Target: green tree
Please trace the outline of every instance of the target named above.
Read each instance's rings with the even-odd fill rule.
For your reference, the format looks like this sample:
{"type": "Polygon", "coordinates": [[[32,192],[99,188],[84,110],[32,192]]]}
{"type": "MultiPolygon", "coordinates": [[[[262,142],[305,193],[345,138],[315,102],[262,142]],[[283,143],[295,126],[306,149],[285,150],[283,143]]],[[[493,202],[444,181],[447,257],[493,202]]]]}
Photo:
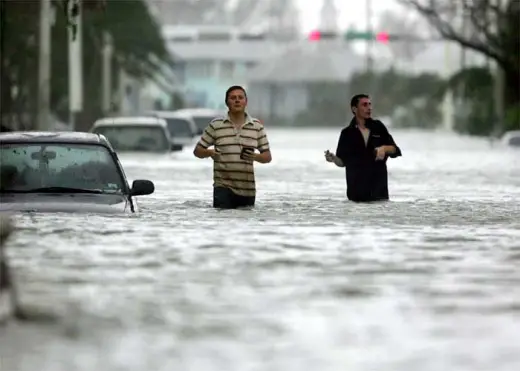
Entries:
{"type": "Polygon", "coordinates": [[[429,129],[438,127],[442,119],[441,107],[443,96],[442,91],[445,84],[444,80],[438,75],[430,73],[421,73],[423,74],[409,76],[406,82],[403,96],[407,100],[401,106],[404,112],[408,111],[407,115],[395,121],[395,126],[412,127],[420,127],[429,129]]]}
{"type": "Polygon", "coordinates": [[[513,130],[520,130],[520,106],[515,106],[517,107],[512,107],[508,109],[506,113],[504,130],[506,131],[513,130]]]}
{"type": "Polygon", "coordinates": [[[387,70],[370,74],[366,72],[361,72],[353,75],[350,84],[350,90],[363,93],[368,81],[373,81],[374,91],[369,93],[374,101],[374,109],[376,116],[389,116],[395,118],[395,125],[403,127],[416,127],[429,128],[437,126],[440,121],[440,105],[444,90],[444,81],[436,74],[425,73],[417,75],[413,75],[391,68],[387,70]]]}
{"type": "MultiPolygon", "coordinates": [[[[513,112],[519,108],[520,100],[520,0],[506,0],[499,2],[488,0],[471,1],[463,0],[398,0],[403,4],[415,10],[427,20],[438,32],[444,39],[456,42],[465,48],[478,52],[496,62],[503,72],[505,77],[504,92],[504,99],[506,107],[506,112],[513,112]]],[[[490,120],[488,124],[493,125],[495,120],[490,120]]]]}
{"type": "Polygon", "coordinates": [[[37,89],[37,73],[38,51],[37,47],[38,17],[39,6],[37,2],[0,1],[0,36],[1,40],[0,61],[1,65],[0,72],[1,77],[0,92],[0,98],[2,122],[9,125],[13,123],[19,116],[18,121],[27,121],[25,113],[33,113],[36,107],[34,93],[37,89]]]}
{"type": "Polygon", "coordinates": [[[494,116],[493,83],[493,76],[490,70],[485,67],[474,67],[461,70],[452,75],[445,84],[445,91],[451,90],[454,98],[459,105],[455,119],[455,125],[454,129],[459,132],[474,135],[488,135],[492,133],[493,129],[494,116]]]}
{"type": "Polygon", "coordinates": [[[308,83],[308,94],[309,100],[307,110],[301,114],[294,122],[301,126],[344,126],[350,119],[351,115],[347,103],[350,97],[348,96],[346,83],[341,82],[324,82],[320,83],[308,83]]]}
{"type": "MultiPolygon", "coordinates": [[[[124,68],[131,77],[142,78],[154,78],[162,66],[173,66],[173,61],[162,37],[159,26],[149,12],[145,0],[119,0],[106,2],[104,11],[90,7],[88,1],[83,4],[83,43],[84,109],[78,123],[78,129],[88,129],[94,120],[102,114],[100,105],[101,67],[101,53],[104,31],[110,33],[113,39],[115,56],[113,66],[113,76],[117,76],[116,72],[118,68],[124,68]]],[[[1,95],[2,113],[34,115],[36,109],[38,66],[39,1],[1,1],[1,26],[2,48],[1,52],[2,74],[1,95]]],[[[52,35],[51,110],[66,120],[68,108],[68,69],[67,34],[71,19],[64,10],[66,0],[53,1],[56,12],[52,35]]],[[[34,121],[30,118],[25,120],[26,127],[31,128],[34,121]]],[[[117,79],[113,79],[114,89],[117,85],[117,79]]]]}

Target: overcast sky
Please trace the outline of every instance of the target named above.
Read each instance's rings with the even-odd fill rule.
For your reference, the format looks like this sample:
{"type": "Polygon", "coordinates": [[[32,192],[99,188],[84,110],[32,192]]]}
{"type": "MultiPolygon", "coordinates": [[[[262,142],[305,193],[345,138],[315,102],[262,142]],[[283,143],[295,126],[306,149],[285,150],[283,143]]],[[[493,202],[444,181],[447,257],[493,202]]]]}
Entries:
{"type": "MultiPolygon", "coordinates": [[[[335,3],[339,14],[338,21],[338,26],[342,29],[347,29],[351,24],[359,28],[364,28],[366,24],[366,0],[354,1],[336,0],[335,3]]],[[[322,0],[296,0],[300,8],[302,23],[302,27],[306,32],[318,26],[319,21],[320,12],[322,4],[322,0]]],[[[395,0],[371,0],[374,18],[372,20],[374,24],[377,22],[377,14],[386,10],[405,11],[395,0]]]]}

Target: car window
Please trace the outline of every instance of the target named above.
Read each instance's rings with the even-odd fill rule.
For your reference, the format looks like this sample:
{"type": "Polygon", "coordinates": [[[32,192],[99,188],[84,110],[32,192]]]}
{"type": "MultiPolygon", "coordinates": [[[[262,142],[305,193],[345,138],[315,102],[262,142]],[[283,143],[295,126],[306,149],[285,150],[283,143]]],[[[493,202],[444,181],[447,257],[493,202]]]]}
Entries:
{"type": "Polygon", "coordinates": [[[167,122],[169,132],[172,137],[192,137],[193,133],[191,125],[189,120],[180,118],[164,118],[167,122]]]}
{"type": "Polygon", "coordinates": [[[212,120],[215,119],[215,116],[194,116],[193,118],[198,128],[198,129],[203,130],[207,127],[212,120]]]}
{"type": "Polygon", "coordinates": [[[108,126],[99,126],[92,131],[95,133],[103,135],[109,140],[116,152],[132,151],[149,152],[164,152],[170,150],[170,146],[169,139],[163,128],[159,126],[145,125],[141,126],[135,125],[120,125],[108,126]]]}
{"type": "Polygon", "coordinates": [[[14,144],[2,144],[0,151],[0,175],[2,179],[2,191],[28,191],[39,188],[50,187],[58,187],[77,188],[102,191],[107,193],[122,192],[125,188],[124,181],[118,166],[106,147],[93,144],[51,144],[18,143],[14,144]]]}

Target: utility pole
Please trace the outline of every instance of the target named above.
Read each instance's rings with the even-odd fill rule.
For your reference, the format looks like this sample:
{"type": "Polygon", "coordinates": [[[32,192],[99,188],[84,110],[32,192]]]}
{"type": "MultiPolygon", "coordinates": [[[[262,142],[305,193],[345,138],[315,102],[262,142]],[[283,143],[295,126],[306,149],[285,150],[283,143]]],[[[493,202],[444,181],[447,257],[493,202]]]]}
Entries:
{"type": "MultiPolygon", "coordinates": [[[[461,72],[465,69],[467,64],[466,51],[466,47],[460,45],[460,63],[459,68],[461,72]]],[[[462,28],[462,33],[465,38],[468,33],[468,27],[467,16],[463,7],[460,12],[461,16],[462,28]]],[[[459,87],[459,97],[458,104],[463,103],[465,98],[466,90],[465,82],[462,82],[459,87]]]]}
{"type": "MultiPolygon", "coordinates": [[[[446,92],[444,97],[443,108],[443,126],[445,130],[452,131],[454,124],[454,114],[453,95],[452,88],[448,88],[446,92]]],[[[452,62],[452,55],[451,48],[452,46],[449,41],[444,41],[445,73],[445,78],[447,79],[451,78],[453,73],[452,62]]]]}
{"type": "Polygon", "coordinates": [[[39,57],[38,91],[38,104],[37,131],[47,131],[51,129],[50,116],[50,93],[51,71],[51,19],[52,15],[51,0],[40,0],[40,24],[39,57]]]}
{"type": "Polygon", "coordinates": [[[126,90],[127,84],[127,82],[126,73],[123,66],[122,62],[120,60],[119,67],[119,111],[120,115],[124,115],[127,111],[126,107],[127,103],[127,93],[126,95],[127,89],[126,90]]]}
{"type": "MultiPolygon", "coordinates": [[[[505,98],[505,81],[504,71],[502,67],[496,61],[494,64],[494,84],[493,88],[494,92],[495,123],[494,132],[495,135],[501,135],[504,128],[504,122],[505,114],[504,116],[505,106],[504,100],[505,98]]],[[[505,5],[503,0],[495,0],[495,5],[504,11],[505,5]]],[[[498,22],[503,22],[503,19],[499,19],[498,22]]]]}
{"type": "Polygon", "coordinates": [[[102,61],[102,92],[101,96],[102,100],[101,105],[104,115],[111,111],[112,82],[112,59],[113,51],[112,38],[110,34],[105,31],[103,36],[103,40],[102,61]]]}
{"type": "Polygon", "coordinates": [[[494,95],[495,117],[496,122],[494,130],[496,135],[500,135],[504,128],[504,114],[505,108],[504,99],[505,81],[504,72],[501,66],[497,63],[495,63],[494,74],[494,95]]]}
{"type": "MultiPolygon", "coordinates": [[[[373,73],[373,55],[372,57],[373,51],[374,41],[371,39],[366,41],[366,61],[365,66],[367,75],[369,79],[368,84],[369,90],[369,94],[373,93],[373,87],[374,80],[372,75],[373,73]]],[[[374,33],[373,22],[372,24],[373,7],[372,0],[366,0],[366,26],[367,32],[373,35],[374,33]]]]}
{"type": "Polygon", "coordinates": [[[76,117],[77,113],[82,111],[83,105],[83,79],[82,46],[82,14],[81,1],[70,1],[69,14],[72,14],[72,7],[76,5],[80,8],[76,20],[76,33],[74,36],[74,31],[72,27],[68,27],[68,38],[69,66],[68,70],[69,74],[68,78],[69,82],[69,124],[72,131],[74,131],[76,126],[76,117]]]}

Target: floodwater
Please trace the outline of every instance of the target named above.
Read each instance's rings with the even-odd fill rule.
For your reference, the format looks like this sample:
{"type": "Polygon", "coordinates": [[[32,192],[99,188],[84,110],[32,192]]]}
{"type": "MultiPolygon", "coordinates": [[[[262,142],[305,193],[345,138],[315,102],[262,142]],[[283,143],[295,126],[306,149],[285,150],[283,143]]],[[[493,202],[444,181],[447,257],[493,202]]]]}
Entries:
{"type": "Polygon", "coordinates": [[[38,320],[27,323],[12,323],[0,328],[0,370],[5,371],[224,371],[358,371],[520,371],[520,151],[490,145],[487,141],[441,133],[393,132],[405,156],[389,161],[391,202],[378,204],[355,204],[345,201],[344,171],[323,160],[324,149],[334,150],[340,130],[307,130],[296,132],[269,130],[274,160],[270,165],[257,165],[257,207],[253,210],[218,211],[211,209],[211,160],[197,160],[191,154],[191,150],[165,157],[121,157],[130,179],[147,178],[156,182],[156,194],[140,198],[142,212],[139,216],[33,215],[16,218],[19,230],[8,248],[23,301],[38,320]]]}

